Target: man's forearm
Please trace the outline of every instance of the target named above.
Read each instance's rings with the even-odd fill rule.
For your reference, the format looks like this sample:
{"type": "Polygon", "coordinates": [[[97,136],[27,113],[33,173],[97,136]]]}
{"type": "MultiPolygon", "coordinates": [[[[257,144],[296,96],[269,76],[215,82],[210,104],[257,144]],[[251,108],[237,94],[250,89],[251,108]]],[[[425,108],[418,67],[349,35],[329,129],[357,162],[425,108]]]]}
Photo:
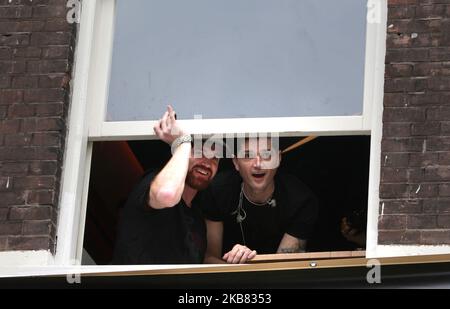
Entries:
{"type": "Polygon", "coordinates": [[[205,256],[204,261],[205,264],[224,264],[227,262],[222,259],[218,257],[210,255],[206,255],[208,256],[205,256]]]}
{"type": "Polygon", "coordinates": [[[185,181],[189,164],[189,159],[192,147],[190,143],[182,143],[175,151],[171,159],[156,177],[151,185],[149,193],[149,206],[156,209],[166,208],[175,206],[180,200],[184,189],[185,181]]]}
{"type": "Polygon", "coordinates": [[[301,253],[306,252],[306,247],[307,241],[292,236],[288,234],[285,234],[282,239],[278,248],[277,253],[301,253]]]}

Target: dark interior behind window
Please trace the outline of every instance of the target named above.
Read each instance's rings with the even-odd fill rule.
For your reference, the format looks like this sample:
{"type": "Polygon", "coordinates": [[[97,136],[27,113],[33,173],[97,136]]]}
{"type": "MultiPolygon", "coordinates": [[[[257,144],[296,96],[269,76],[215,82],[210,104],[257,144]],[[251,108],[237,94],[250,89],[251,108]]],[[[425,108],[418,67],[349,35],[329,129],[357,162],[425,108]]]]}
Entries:
{"type": "MultiPolygon", "coordinates": [[[[344,238],[340,232],[340,221],[343,216],[352,217],[360,226],[366,226],[370,145],[370,136],[331,136],[320,137],[298,148],[283,155],[280,169],[296,176],[311,188],[319,200],[320,211],[313,238],[309,242],[308,251],[343,251],[354,250],[358,247],[344,238]]],[[[160,141],[131,141],[129,142],[98,142],[94,144],[84,239],[84,248],[98,265],[110,263],[115,242],[116,228],[121,208],[126,200],[128,194],[145,170],[162,167],[170,157],[170,148],[160,141]]],[[[283,149],[298,141],[298,136],[280,139],[280,148],[283,149]]],[[[233,168],[230,159],[222,159],[220,165],[220,171],[233,168]]]]}

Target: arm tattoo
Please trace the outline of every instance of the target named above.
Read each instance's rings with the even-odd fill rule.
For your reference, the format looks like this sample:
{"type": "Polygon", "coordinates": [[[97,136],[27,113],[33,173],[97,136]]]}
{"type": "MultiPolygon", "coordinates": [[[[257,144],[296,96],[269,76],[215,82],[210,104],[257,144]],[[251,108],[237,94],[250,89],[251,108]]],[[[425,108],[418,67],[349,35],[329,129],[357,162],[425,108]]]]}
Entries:
{"type": "Polygon", "coordinates": [[[281,248],[279,251],[279,253],[304,253],[306,252],[304,248],[296,247],[292,248],[281,248]]]}
{"type": "Polygon", "coordinates": [[[279,249],[278,253],[305,253],[306,251],[306,241],[300,240],[298,244],[294,246],[281,248],[279,249]]]}

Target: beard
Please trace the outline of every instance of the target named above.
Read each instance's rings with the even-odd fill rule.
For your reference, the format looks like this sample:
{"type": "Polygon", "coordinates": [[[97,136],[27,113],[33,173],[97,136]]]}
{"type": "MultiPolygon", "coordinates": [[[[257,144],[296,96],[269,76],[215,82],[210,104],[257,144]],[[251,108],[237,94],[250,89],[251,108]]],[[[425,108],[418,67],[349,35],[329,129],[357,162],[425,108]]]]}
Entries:
{"type": "Polygon", "coordinates": [[[206,189],[211,181],[211,176],[206,179],[205,178],[196,176],[192,168],[187,174],[186,180],[186,184],[192,188],[199,191],[206,189]]]}

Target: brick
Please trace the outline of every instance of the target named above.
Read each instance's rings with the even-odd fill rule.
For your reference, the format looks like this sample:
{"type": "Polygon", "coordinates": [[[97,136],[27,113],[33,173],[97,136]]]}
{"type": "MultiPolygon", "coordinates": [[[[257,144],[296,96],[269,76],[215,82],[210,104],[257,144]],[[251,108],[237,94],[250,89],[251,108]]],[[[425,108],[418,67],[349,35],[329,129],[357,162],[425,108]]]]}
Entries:
{"type": "Polygon", "coordinates": [[[12,7],[7,6],[4,6],[0,7],[0,18],[16,19],[29,18],[31,17],[32,13],[32,8],[28,6],[10,6],[12,7]]]}
{"type": "Polygon", "coordinates": [[[11,250],[48,250],[50,246],[50,241],[48,237],[49,236],[44,237],[40,236],[33,236],[25,237],[21,236],[19,237],[8,237],[8,249],[11,250]]]}
{"type": "Polygon", "coordinates": [[[22,233],[25,237],[25,235],[44,236],[48,236],[50,233],[51,221],[49,220],[42,220],[38,221],[24,221],[23,224],[23,231],[22,233]]]}
{"type": "Polygon", "coordinates": [[[405,184],[390,184],[382,183],[380,186],[380,198],[404,198],[408,197],[408,186],[405,184]]]}
{"type": "Polygon", "coordinates": [[[0,234],[1,236],[10,235],[20,235],[22,230],[22,223],[2,222],[0,225],[0,234]]]}
{"type": "Polygon", "coordinates": [[[28,132],[33,133],[31,132],[36,132],[37,122],[37,120],[40,118],[36,118],[32,117],[34,118],[27,118],[22,120],[21,132],[28,132]]]}
{"type": "Polygon", "coordinates": [[[26,70],[26,62],[24,61],[13,61],[12,64],[12,71],[9,73],[24,73],[26,70]]]}
{"type": "Polygon", "coordinates": [[[8,88],[10,87],[10,83],[11,79],[8,75],[0,75],[0,89],[4,88],[8,88]]]}
{"type": "Polygon", "coordinates": [[[66,13],[66,7],[61,5],[52,5],[50,6],[34,6],[32,12],[33,18],[42,19],[47,19],[59,17],[65,17],[66,13]]]}
{"type": "Polygon", "coordinates": [[[450,152],[445,152],[447,153],[439,153],[439,155],[438,164],[443,165],[450,165],[450,152]]]}
{"type": "MultiPolygon", "coordinates": [[[[9,209],[7,208],[0,208],[0,222],[5,221],[6,221],[8,217],[9,209]]],[[[0,224],[2,224],[1,222],[0,224]]]]}
{"type": "Polygon", "coordinates": [[[421,33],[442,32],[442,19],[410,19],[408,20],[396,20],[391,23],[392,27],[388,27],[388,33],[395,33],[399,34],[410,33],[421,33]]]}
{"type": "Polygon", "coordinates": [[[423,231],[421,232],[421,236],[420,243],[424,245],[433,245],[448,244],[450,237],[450,230],[438,230],[434,231],[423,231]]]}
{"type": "Polygon", "coordinates": [[[3,104],[8,104],[19,103],[23,101],[23,91],[21,90],[14,90],[4,89],[6,90],[0,89],[0,105],[3,104]]]}
{"type": "Polygon", "coordinates": [[[382,154],[382,166],[387,167],[407,167],[409,164],[409,155],[411,154],[403,153],[390,153],[386,154],[382,154]]]}
{"type": "Polygon", "coordinates": [[[3,134],[7,134],[16,133],[20,131],[20,129],[21,121],[17,119],[12,119],[14,120],[2,120],[0,123],[0,130],[2,133],[3,134]]]}
{"type": "Polygon", "coordinates": [[[411,4],[416,4],[417,2],[417,0],[388,0],[388,2],[389,10],[390,10],[392,6],[402,5],[411,4]]]}
{"type": "Polygon", "coordinates": [[[7,146],[22,146],[29,145],[31,140],[31,136],[29,134],[25,134],[19,133],[21,134],[14,134],[6,135],[5,138],[4,144],[7,146]]]}
{"type": "Polygon", "coordinates": [[[7,175],[24,175],[28,173],[28,163],[20,162],[0,162],[0,174],[7,175]]]}
{"type": "Polygon", "coordinates": [[[406,222],[407,216],[403,215],[381,215],[379,221],[379,226],[378,224],[379,229],[383,230],[384,229],[404,229],[406,226],[406,222]]]}
{"type": "Polygon", "coordinates": [[[42,104],[35,104],[35,110],[36,116],[41,117],[50,117],[63,116],[64,112],[64,107],[63,103],[46,103],[42,104]]]}
{"type": "Polygon", "coordinates": [[[60,146],[61,144],[60,138],[60,134],[56,133],[33,133],[32,145],[39,146],[60,146]]]}
{"type": "Polygon", "coordinates": [[[51,176],[30,176],[26,177],[16,177],[14,187],[20,189],[49,189],[53,188],[53,187],[55,183],[55,177],[51,176]]]}
{"type": "Polygon", "coordinates": [[[47,20],[44,26],[44,31],[49,32],[64,31],[68,31],[72,32],[74,29],[74,25],[67,22],[66,19],[54,19],[50,20],[47,20]]]}
{"type": "Polygon", "coordinates": [[[39,118],[36,123],[36,130],[37,132],[48,131],[61,131],[65,129],[64,123],[61,118],[39,118]]]}
{"type": "Polygon", "coordinates": [[[0,38],[0,45],[5,46],[21,46],[28,45],[30,40],[30,39],[28,34],[12,34],[8,35],[1,35],[0,38]]]}
{"type": "Polygon", "coordinates": [[[38,60],[34,61],[29,61],[27,67],[27,71],[30,73],[40,74],[49,73],[63,73],[68,72],[69,66],[68,61],[66,60],[38,60]]]}
{"type": "MultiPolygon", "coordinates": [[[[0,105],[0,121],[5,119],[7,114],[8,106],[4,105],[0,105]]],[[[0,123],[0,129],[1,127],[1,121],[0,123]]]]}
{"type": "Polygon", "coordinates": [[[41,48],[32,46],[33,47],[26,47],[16,48],[13,50],[13,54],[14,58],[40,58],[42,50],[41,48]]]}
{"type": "MultiPolygon", "coordinates": [[[[12,52],[11,48],[2,46],[0,46],[0,60],[7,60],[11,59],[12,52]]],[[[1,72],[3,72],[3,70],[0,71],[1,72]]]]}
{"type": "Polygon", "coordinates": [[[4,33],[24,32],[41,31],[43,28],[45,23],[43,21],[39,21],[19,20],[21,21],[15,20],[17,21],[0,21],[0,26],[4,33]]]}
{"type": "Polygon", "coordinates": [[[439,76],[450,75],[450,62],[439,62],[435,63],[420,63],[414,64],[414,70],[413,68],[414,75],[421,76],[439,76]]]}
{"type": "Polygon", "coordinates": [[[11,190],[13,181],[13,178],[11,177],[1,177],[0,175],[0,190],[11,190]]]}
{"type": "Polygon", "coordinates": [[[52,59],[62,59],[67,60],[70,54],[70,50],[69,46],[51,46],[49,47],[43,48],[43,58],[52,59]]]}
{"type": "Polygon", "coordinates": [[[39,79],[37,76],[14,76],[12,80],[12,88],[37,88],[39,79]]]}
{"type": "Polygon", "coordinates": [[[383,136],[386,137],[406,137],[411,136],[411,124],[409,123],[385,123],[383,126],[383,136]]]}
{"type": "Polygon", "coordinates": [[[4,192],[0,191],[0,208],[17,205],[24,205],[26,196],[25,192],[18,191],[10,192],[4,192]]]}
{"type": "Polygon", "coordinates": [[[0,251],[6,251],[7,249],[7,237],[0,237],[0,251]]]}
{"type": "Polygon", "coordinates": [[[3,74],[12,73],[13,69],[13,62],[11,61],[0,61],[0,72],[3,74]]]}
{"type": "Polygon", "coordinates": [[[402,201],[397,200],[393,201],[383,201],[383,205],[382,209],[384,214],[386,215],[393,214],[421,214],[422,212],[422,205],[421,201],[415,200],[406,200],[402,201]]]}
{"type": "Polygon", "coordinates": [[[429,120],[445,120],[443,121],[450,119],[450,106],[448,107],[436,107],[430,108],[427,110],[426,117],[429,120]]]}
{"type": "Polygon", "coordinates": [[[388,107],[384,109],[383,122],[417,122],[424,121],[426,116],[426,110],[422,108],[417,107],[399,108],[392,108],[388,107]]]}
{"type": "Polygon", "coordinates": [[[381,181],[384,183],[399,183],[403,182],[403,183],[407,181],[407,171],[406,169],[392,168],[383,168],[382,170],[381,177],[381,181]]]}
{"type": "Polygon", "coordinates": [[[59,89],[26,89],[28,90],[24,90],[24,100],[27,104],[28,102],[33,103],[40,103],[55,102],[59,102],[64,100],[64,96],[65,94],[63,90],[59,89]]]}
{"type": "Polygon", "coordinates": [[[430,152],[437,151],[450,151],[450,137],[429,137],[427,140],[427,145],[426,147],[427,151],[432,151],[430,152]]]}
{"type": "Polygon", "coordinates": [[[425,180],[428,181],[450,181],[450,166],[432,166],[425,168],[425,180]]]}
{"type": "MultiPolygon", "coordinates": [[[[442,33],[418,33],[420,34],[415,33],[416,37],[412,38],[410,46],[413,48],[428,47],[440,47],[446,40],[446,36],[442,35],[442,33]]],[[[430,58],[431,60],[431,56],[430,54],[430,58]]]]}
{"type": "Polygon", "coordinates": [[[440,47],[438,48],[430,48],[429,51],[429,60],[432,61],[450,61],[450,47],[440,47]]]}
{"type": "Polygon", "coordinates": [[[423,200],[423,204],[422,209],[423,214],[429,214],[427,215],[433,214],[437,214],[438,212],[437,208],[436,201],[435,199],[425,199],[427,200],[423,200]]]}
{"type": "Polygon", "coordinates": [[[450,122],[442,122],[441,125],[441,133],[444,135],[450,135],[450,122]]]}
{"type": "Polygon", "coordinates": [[[27,205],[33,206],[34,205],[38,206],[39,205],[53,205],[54,201],[53,196],[54,198],[54,192],[51,190],[45,190],[43,191],[33,191],[29,192],[27,199],[27,205]]]}
{"type": "MultiPolygon", "coordinates": [[[[387,47],[390,48],[396,48],[409,47],[413,44],[412,43],[413,40],[409,34],[405,34],[389,33],[387,35],[387,47]]],[[[410,71],[411,69],[411,65],[406,65],[404,66],[409,66],[410,71]]],[[[388,74],[388,76],[392,76],[391,74],[388,74]]],[[[399,75],[402,76],[406,76],[404,75],[399,75]]],[[[404,65],[400,65],[398,66],[402,66],[404,65]]],[[[389,73],[389,70],[387,70],[388,72],[389,73]]]]}
{"type": "Polygon", "coordinates": [[[425,139],[415,138],[385,138],[382,142],[382,151],[385,152],[422,152],[424,148],[425,143],[425,139]]]}
{"type": "Polygon", "coordinates": [[[422,123],[413,123],[411,127],[411,132],[413,136],[422,136],[439,135],[440,131],[440,126],[442,125],[438,122],[424,122],[422,123]]]}
{"type": "Polygon", "coordinates": [[[437,227],[437,216],[433,215],[409,215],[407,218],[407,229],[432,229],[437,227]]]}
{"type": "Polygon", "coordinates": [[[413,198],[418,198],[437,197],[438,195],[438,185],[436,184],[428,184],[422,183],[424,184],[413,184],[409,185],[407,190],[409,191],[408,196],[408,197],[413,198]]]}
{"type": "Polygon", "coordinates": [[[36,162],[31,162],[29,165],[30,175],[56,175],[57,170],[57,163],[54,161],[34,161],[36,162]]]}
{"type": "MultiPolygon", "coordinates": [[[[52,216],[53,228],[56,228],[55,224],[53,223],[58,222],[59,216],[59,209],[55,207],[53,207],[52,210],[52,214],[51,214],[52,216]]],[[[55,235],[56,237],[56,231],[57,230],[51,232],[55,233],[54,237],[55,235]]]]}
{"type": "Polygon", "coordinates": [[[416,244],[420,243],[421,235],[419,231],[410,231],[400,230],[392,231],[380,230],[379,233],[378,240],[379,244],[387,245],[396,244],[400,244],[404,245],[411,244],[416,244]]]}
{"type": "Polygon", "coordinates": [[[39,79],[39,86],[42,88],[68,88],[69,84],[70,78],[67,74],[48,74],[50,75],[40,76],[39,79]]]}
{"type": "Polygon", "coordinates": [[[435,205],[439,214],[450,214],[450,198],[440,198],[434,201],[434,205],[435,205]]]}
{"type": "Polygon", "coordinates": [[[428,88],[429,90],[442,91],[449,91],[450,89],[450,76],[442,76],[438,77],[428,78],[428,88]]]}
{"type": "Polygon", "coordinates": [[[410,103],[410,98],[407,94],[399,93],[385,93],[384,96],[384,106],[387,107],[407,107],[410,103]]]}
{"type": "Polygon", "coordinates": [[[415,92],[422,91],[426,89],[427,89],[428,84],[426,79],[418,78],[386,78],[385,81],[385,91],[388,92],[415,92]]]}
{"type": "Polygon", "coordinates": [[[400,6],[398,7],[390,7],[388,11],[388,18],[389,20],[400,19],[407,19],[411,18],[415,16],[416,7],[410,6],[400,6]]]}
{"type": "Polygon", "coordinates": [[[38,147],[36,150],[35,155],[35,159],[38,160],[56,160],[61,159],[60,156],[62,151],[60,147],[38,147]]]}
{"type": "Polygon", "coordinates": [[[445,15],[446,7],[445,5],[441,5],[436,4],[432,5],[421,5],[416,7],[415,12],[415,17],[418,18],[426,18],[441,17],[445,15]]]}
{"type": "Polygon", "coordinates": [[[22,146],[18,147],[10,146],[12,147],[6,147],[0,148],[0,160],[9,161],[32,160],[39,160],[42,155],[38,152],[43,150],[40,150],[36,149],[36,147],[26,147],[22,146]]]}
{"type": "Polygon", "coordinates": [[[437,217],[437,227],[441,229],[450,229],[450,215],[441,215],[437,217]]]}
{"type": "Polygon", "coordinates": [[[450,105],[450,93],[443,92],[435,93],[428,92],[426,93],[410,95],[409,98],[409,103],[413,106],[431,106],[436,105],[440,106],[445,105],[450,105]]]}
{"type": "Polygon", "coordinates": [[[60,154],[62,154],[61,150],[57,147],[42,147],[14,146],[11,146],[0,149],[0,159],[5,160],[11,161],[24,160],[61,160],[60,154]],[[18,149],[22,149],[23,152],[17,153],[18,149]]]}
{"type": "Polygon", "coordinates": [[[49,206],[40,206],[36,207],[11,207],[10,212],[10,220],[47,220],[51,218],[51,207],[49,206]]]}
{"type": "Polygon", "coordinates": [[[386,63],[397,62],[411,62],[418,61],[416,62],[425,61],[430,61],[430,52],[428,48],[409,48],[407,49],[403,48],[398,49],[388,49],[386,52],[386,63]]]}
{"type": "Polygon", "coordinates": [[[64,32],[36,32],[31,34],[30,46],[31,45],[35,46],[58,45],[69,45],[72,37],[70,33],[64,32]]]}
{"type": "Polygon", "coordinates": [[[31,117],[35,115],[35,106],[31,104],[13,104],[9,106],[8,117],[12,119],[24,118],[31,117]]]}
{"type": "Polygon", "coordinates": [[[450,197],[450,184],[441,184],[439,187],[439,196],[444,197],[450,197]]]}
{"type": "Polygon", "coordinates": [[[424,169],[422,168],[413,168],[407,170],[407,181],[409,184],[418,183],[422,183],[424,180],[424,169]]]}

